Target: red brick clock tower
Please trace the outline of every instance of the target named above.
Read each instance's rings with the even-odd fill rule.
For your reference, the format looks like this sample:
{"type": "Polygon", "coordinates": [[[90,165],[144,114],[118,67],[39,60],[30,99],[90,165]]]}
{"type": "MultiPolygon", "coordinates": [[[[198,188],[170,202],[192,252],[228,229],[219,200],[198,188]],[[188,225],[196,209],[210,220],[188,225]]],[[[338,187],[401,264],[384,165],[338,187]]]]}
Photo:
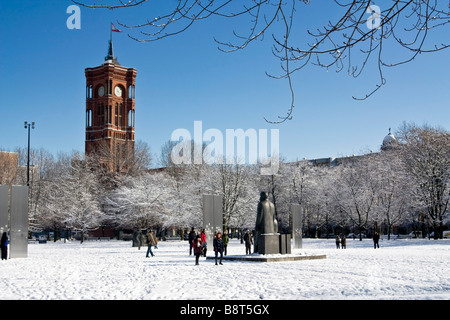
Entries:
{"type": "Polygon", "coordinates": [[[97,67],[85,69],[86,83],[86,132],[85,151],[86,155],[97,154],[100,158],[100,163],[111,171],[121,172],[126,170],[129,163],[133,160],[134,154],[135,130],[135,80],[137,72],[135,68],[127,68],[120,65],[114,56],[112,40],[110,40],[108,53],[103,64],[97,67]]]}

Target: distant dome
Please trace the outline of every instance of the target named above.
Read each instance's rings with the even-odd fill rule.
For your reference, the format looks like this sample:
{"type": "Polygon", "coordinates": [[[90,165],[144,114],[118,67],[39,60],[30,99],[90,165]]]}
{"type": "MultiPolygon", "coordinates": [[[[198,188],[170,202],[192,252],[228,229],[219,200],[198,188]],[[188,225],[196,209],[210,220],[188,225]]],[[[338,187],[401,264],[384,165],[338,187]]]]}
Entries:
{"type": "Polygon", "coordinates": [[[395,137],[392,133],[389,133],[383,140],[383,145],[385,144],[389,144],[397,142],[397,141],[395,137]]]}
{"type": "Polygon", "coordinates": [[[398,142],[394,135],[391,133],[391,129],[389,129],[389,134],[384,137],[381,149],[384,150],[394,148],[397,146],[398,142]]]}

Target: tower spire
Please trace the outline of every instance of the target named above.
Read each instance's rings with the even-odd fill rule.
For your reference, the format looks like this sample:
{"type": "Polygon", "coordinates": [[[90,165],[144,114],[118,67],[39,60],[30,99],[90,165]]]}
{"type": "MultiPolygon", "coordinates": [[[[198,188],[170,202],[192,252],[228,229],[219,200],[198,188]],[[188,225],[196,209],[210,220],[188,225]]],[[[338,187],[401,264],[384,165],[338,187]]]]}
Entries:
{"type": "Polygon", "coordinates": [[[114,23],[111,23],[110,36],[108,52],[107,56],[105,57],[105,61],[111,60],[114,64],[118,64],[119,65],[117,58],[114,56],[113,45],[112,35],[113,31],[116,32],[122,32],[116,28],[115,27],[113,24],[114,23]]]}
{"type": "Polygon", "coordinates": [[[106,57],[105,56],[105,61],[109,61],[110,60],[115,64],[119,64],[117,59],[114,55],[113,47],[113,43],[112,38],[109,40],[109,44],[108,53],[106,57]]]}

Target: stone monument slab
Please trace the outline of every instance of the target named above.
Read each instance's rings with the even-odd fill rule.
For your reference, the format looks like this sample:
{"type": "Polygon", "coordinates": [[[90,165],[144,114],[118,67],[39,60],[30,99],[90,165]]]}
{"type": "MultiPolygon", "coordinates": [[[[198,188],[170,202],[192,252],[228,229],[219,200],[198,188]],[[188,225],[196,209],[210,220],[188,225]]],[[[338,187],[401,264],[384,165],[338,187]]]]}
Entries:
{"type": "Polygon", "coordinates": [[[213,241],[213,237],[215,232],[223,232],[223,215],[222,204],[223,206],[222,196],[216,195],[203,195],[202,202],[203,200],[203,227],[205,230],[207,242],[212,245],[213,241]]]}
{"type": "Polygon", "coordinates": [[[291,204],[292,227],[294,249],[301,249],[302,247],[302,229],[303,225],[302,220],[302,213],[301,208],[299,204],[291,204]]]}
{"type": "Polygon", "coordinates": [[[29,223],[28,218],[28,186],[12,186],[11,191],[10,237],[11,246],[10,247],[10,258],[26,258],[28,254],[28,227],[29,223]]]}
{"type": "Polygon", "coordinates": [[[280,237],[279,244],[280,244],[279,253],[284,254],[290,254],[291,252],[291,235],[289,234],[280,234],[279,237],[280,237]]]}

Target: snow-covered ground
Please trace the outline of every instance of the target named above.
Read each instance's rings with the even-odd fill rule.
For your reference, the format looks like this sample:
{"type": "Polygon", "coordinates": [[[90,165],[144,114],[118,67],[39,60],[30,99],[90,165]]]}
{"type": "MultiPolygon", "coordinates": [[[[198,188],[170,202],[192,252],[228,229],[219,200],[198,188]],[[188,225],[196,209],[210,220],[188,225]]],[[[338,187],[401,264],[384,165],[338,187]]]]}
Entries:
{"type": "MultiPolygon", "coordinates": [[[[194,266],[194,257],[188,255],[188,245],[186,241],[160,242],[158,249],[154,249],[155,257],[145,258],[146,248],[131,247],[131,242],[117,241],[88,241],[82,244],[77,241],[29,245],[28,258],[0,260],[0,277],[1,281],[0,300],[13,299],[29,300],[33,299],[56,300],[84,299],[103,300],[121,299],[132,300],[148,299],[227,300],[254,300],[265,299],[276,300],[309,299],[417,299],[450,300],[450,240],[432,240],[412,239],[380,241],[380,249],[373,249],[372,241],[368,238],[362,241],[347,239],[347,249],[336,250],[334,240],[303,239],[303,249],[292,251],[296,254],[327,254],[327,259],[289,262],[258,262],[224,261],[224,265],[215,265],[214,260],[202,258],[198,266],[194,266]]],[[[238,240],[231,240],[228,250],[230,254],[245,254],[245,248],[238,240]]],[[[213,255],[211,249],[207,255],[213,255]]]]}

